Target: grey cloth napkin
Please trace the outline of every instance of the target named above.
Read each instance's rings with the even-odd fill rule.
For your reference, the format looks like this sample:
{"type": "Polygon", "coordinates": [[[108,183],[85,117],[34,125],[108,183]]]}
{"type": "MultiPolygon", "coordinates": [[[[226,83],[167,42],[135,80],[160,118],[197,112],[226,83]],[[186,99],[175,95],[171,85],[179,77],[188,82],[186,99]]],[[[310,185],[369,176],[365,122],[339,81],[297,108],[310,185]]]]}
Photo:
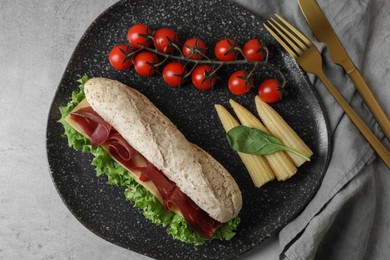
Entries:
{"type": "MultiPolygon", "coordinates": [[[[338,105],[319,80],[309,74],[314,87],[319,93],[329,119],[332,144],[332,154],[330,164],[319,191],[300,215],[279,232],[280,259],[390,259],[390,191],[390,171],[375,155],[370,146],[338,105]]],[[[390,10],[390,1],[386,0],[335,1],[317,0],[341,40],[343,44],[387,114],[390,115],[390,89],[388,83],[390,79],[389,70],[390,66],[390,33],[388,29],[390,22],[388,14],[390,10]]],[[[382,138],[383,134],[345,72],[330,60],[327,47],[317,41],[305,20],[296,1],[292,0],[275,1],[237,0],[236,2],[265,19],[274,13],[280,14],[308,36],[322,53],[325,72],[333,83],[378,137],[382,138]]],[[[384,144],[389,147],[388,141],[383,140],[384,144]]]]}

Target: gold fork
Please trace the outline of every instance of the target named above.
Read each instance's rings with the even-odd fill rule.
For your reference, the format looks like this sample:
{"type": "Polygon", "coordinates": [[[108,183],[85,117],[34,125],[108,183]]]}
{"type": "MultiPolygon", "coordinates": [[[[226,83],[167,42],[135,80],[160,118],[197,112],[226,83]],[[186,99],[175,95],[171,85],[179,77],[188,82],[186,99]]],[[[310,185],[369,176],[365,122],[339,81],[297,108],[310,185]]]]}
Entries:
{"type": "Polygon", "coordinates": [[[268,20],[264,23],[265,27],[271,34],[294,59],[295,59],[302,69],[317,76],[322,82],[328,90],[366,139],[390,170],[390,153],[386,148],[376,137],[349,104],[327,78],[324,73],[322,67],[322,59],[320,54],[316,47],[301,33],[279,15],[275,14],[276,17],[268,20]]]}

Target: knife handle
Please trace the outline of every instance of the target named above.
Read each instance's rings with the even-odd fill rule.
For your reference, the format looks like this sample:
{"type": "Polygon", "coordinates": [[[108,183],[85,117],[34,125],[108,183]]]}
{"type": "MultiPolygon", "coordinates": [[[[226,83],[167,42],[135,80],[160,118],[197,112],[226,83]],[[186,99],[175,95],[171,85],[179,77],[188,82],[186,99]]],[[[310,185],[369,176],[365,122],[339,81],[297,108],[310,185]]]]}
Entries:
{"type": "Polygon", "coordinates": [[[381,107],[361,75],[361,74],[357,68],[355,69],[348,72],[348,73],[360,94],[363,98],[369,108],[374,116],[376,120],[382,129],[388,141],[389,140],[390,142],[390,124],[389,120],[381,107]]]}
{"type": "Polygon", "coordinates": [[[368,127],[353,109],[349,104],[332,84],[327,78],[322,71],[316,74],[318,78],[322,81],[325,86],[341,107],[366,139],[375,151],[380,157],[390,170],[390,152],[386,148],[376,137],[368,127]]]}

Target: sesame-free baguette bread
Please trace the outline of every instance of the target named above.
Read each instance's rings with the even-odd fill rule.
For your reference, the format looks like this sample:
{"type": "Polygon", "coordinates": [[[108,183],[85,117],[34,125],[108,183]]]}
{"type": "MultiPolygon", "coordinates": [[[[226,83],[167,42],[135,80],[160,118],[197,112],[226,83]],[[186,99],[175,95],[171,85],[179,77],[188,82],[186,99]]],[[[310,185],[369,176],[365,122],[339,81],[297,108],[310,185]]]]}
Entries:
{"type": "Polygon", "coordinates": [[[169,179],[177,184],[180,190],[192,199],[196,204],[213,218],[224,223],[236,216],[242,207],[242,196],[237,184],[227,170],[210,155],[202,149],[188,141],[172,122],[148,99],[141,93],[117,81],[105,78],[92,78],[87,81],[84,87],[86,98],[91,106],[104,120],[110,124],[122,135],[124,139],[169,179]]]}

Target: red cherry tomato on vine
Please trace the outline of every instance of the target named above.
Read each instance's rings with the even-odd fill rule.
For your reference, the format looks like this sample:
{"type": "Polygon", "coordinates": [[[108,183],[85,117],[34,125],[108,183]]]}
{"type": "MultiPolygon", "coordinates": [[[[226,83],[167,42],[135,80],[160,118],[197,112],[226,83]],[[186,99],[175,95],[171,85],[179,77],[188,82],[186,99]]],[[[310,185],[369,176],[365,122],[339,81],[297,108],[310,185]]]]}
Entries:
{"type": "Polygon", "coordinates": [[[261,99],[262,100],[267,103],[273,103],[278,101],[281,100],[281,94],[280,85],[278,81],[274,79],[268,79],[261,83],[258,90],[258,94],[261,99]]]}
{"type": "Polygon", "coordinates": [[[234,50],[235,47],[238,47],[237,43],[232,39],[228,38],[227,38],[220,40],[215,46],[214,51],[215,55],[219,60],[224,61],[230,61],[235,60],[239,53],[237,50],[234,50]]]}
{"type": "Polygon", "coordinates": [[[159,63],[159,61],[156,55],[152,53],[147,51],[143,51],[136,55],[135,59],[134,60],[134,67],[137,73],[142,76],[151,76],[153,75],[158,71],[151,65],[159,63]]]}
{"type": "Polygon", "coordinates": [[[177,87],[181,85],[183,83],[184,75],[188,73],[188,71],[182,63],[178,62],[172,62],[167,64],[164,68],[162,73],[164,81],[169,85],[173,87],[177,87]]]}
{"type": "Polygon", "coordinates": [[[129,68],[132,64],[132,60],[130,56],[129,57],[130,53],[134,50],[130,47],[125,45],[119,45],[112,48],[109,54],[109,61],[112,67],[119,70],[124,70],[129,68]]]}
{"type": "Polygon", "coordinates": [[[264,52],[262,48],[263,47],[261,42],[257,39],[251,39],[244,44],[243,49],[244,56],[249,60],[252,61],[259,61],[263,60],[264,56],[264,52]]]}
{"type": "Polygon", "coordinates": [[[196,67],[192,73],[192,82],[195,87],[202,90],[206,90],[212,88],[215,84],[217,80],[217,76],[218,75],[214,74],[210,76],[212,68],[211,66],[207,65],[201,65],[197,67],[196,67]]]}
{"type": "Polygon", "coordinates": [[[182,49],[184,56],[190,59],[195,60],[199,60],[203,58],[203,54],[204,56],[206,53],[206,46],[203,40],[196,38],[190,38],[192,39],[188,39],[184,44],[182,49]]]}
{"type": "Polygon", "coordinates": [[[246,72],[241,70],[236,72],[231,75],[228,81],[228,87],[229,89],[233,94],[240,95],[244,94],[250,91],[253,85],[251,81],[249,79],[245,79],[247,75],[247,73],[246,72]]]}
{"type": "Polygon", "coordinates": [[[159,28],[153,35],[154,38],[156,43],[156,47],[158,51],[167,53],[171,53],[174,49],[173,47],[166,47],[172,42],[178,44],[178,37],[176,33],[172,30],[168,28],[159,28]]]}
{"type": "Polygon", "coordinates": [[[145,38],[145,35],[150,35],[152,34],[152,30],[147,26],[143,24],[135,24],[137,25],[133,25],[128,31],[128,35],[127,33],[128,40],[133,47],[137,49],[139,49],[143,46],[150,46],[152,42],[150,39],[145,38]]]}

